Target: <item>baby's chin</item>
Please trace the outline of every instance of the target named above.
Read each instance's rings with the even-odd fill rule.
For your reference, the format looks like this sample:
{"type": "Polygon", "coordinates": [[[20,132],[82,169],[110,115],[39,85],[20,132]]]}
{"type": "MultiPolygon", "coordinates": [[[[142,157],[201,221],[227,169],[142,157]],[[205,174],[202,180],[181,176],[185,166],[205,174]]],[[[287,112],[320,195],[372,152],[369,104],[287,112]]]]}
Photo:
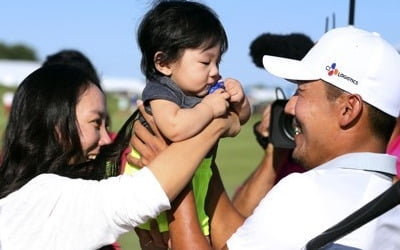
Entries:
{"type": "Polygon", "coordinates": [[[208,89],[207,89],[205,90],[204,90],[200,92],[197,93],[196,96],[201,98],[206,96],[208,93],[208,89]]]}

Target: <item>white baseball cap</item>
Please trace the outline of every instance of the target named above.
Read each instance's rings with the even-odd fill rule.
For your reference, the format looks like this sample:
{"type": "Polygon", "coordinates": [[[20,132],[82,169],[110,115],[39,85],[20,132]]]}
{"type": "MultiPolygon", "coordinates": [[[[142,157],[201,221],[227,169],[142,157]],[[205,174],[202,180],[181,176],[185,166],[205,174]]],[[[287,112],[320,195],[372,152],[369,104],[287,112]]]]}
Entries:
{"type": "Polygon", "coordinates": [[[381,38],[379,34],[365,31],[351,26],[333,29],[324,34],[311,50],[308,52],[302,60],[297,60],[279,57],[265,55],[263,58],[263,64],[266,70],[272,74],[290,81],[305,80],[317,80],[321,79],[341,89],[353,94],[359,94],[365,102],[394,117],[398,117],[400,109],[400,54],[387,42],[381,38]]]}

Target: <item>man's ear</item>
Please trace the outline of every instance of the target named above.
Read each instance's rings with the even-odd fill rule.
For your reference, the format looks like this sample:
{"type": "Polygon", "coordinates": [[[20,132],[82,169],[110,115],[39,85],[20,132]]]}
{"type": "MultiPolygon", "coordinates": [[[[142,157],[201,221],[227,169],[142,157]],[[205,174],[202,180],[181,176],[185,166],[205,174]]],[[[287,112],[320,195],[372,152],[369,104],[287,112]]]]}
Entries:
{"type": "Polygon", "coordinates": [[[356,122],[360,117],[362,113],[363,107],[363,101],[360,95],[356,94],[345,94],[340,97],[340,103],[341,101],[340,108],[340,116],[339,123],[341,127],[347,127],[356,122]]]}
{"type": "Polygon", "coordinates": [[[170,76],[172,73],[172,68],[170,64],[164,62],[163,57],[165,57],[165,55],[163,52],[159,51],[155,53],[154,57],[154,61],[155,67],[158,71],[167,76],[170,76]]]}

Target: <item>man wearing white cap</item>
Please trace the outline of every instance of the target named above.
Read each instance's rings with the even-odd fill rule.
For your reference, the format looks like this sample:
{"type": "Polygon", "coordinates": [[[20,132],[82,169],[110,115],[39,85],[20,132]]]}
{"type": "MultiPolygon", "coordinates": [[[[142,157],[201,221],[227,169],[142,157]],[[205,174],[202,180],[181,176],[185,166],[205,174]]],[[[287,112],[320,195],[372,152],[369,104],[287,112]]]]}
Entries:
{"type": "MultiPolygon", "coordinates": [[[[240,225],[241,220],[229,206],[228,202],[221,193],[214,193],[219,204],[214,211],[211,228],[213,244],[218,248],[227,240],[227,249],[301,249],[310,240],[338,222],[389,188],[396,173],[396,158],[385,154],[386,146],[390,137],[400,110],[400,54],[377,34],[351,27],[332,29],[324,35],[301,61],[264,55],[263,64],[267,71],[297,84],[296,94],[289,99],[284,111],[295,116],[296,146],[293,153],[293,158],[310,170],[305,173],[290,175],[279,182],[261,201],[251,216],[247,218],[231,237],[232,224],[240,225]]],[[[400,249],[400,208],[397,207],[354,231],[336,242],[327,249],[375,249],[400,249]]]]}
{"type": "MultiPolygon", "coordinates": [[[[396,158],[386,154],[386,147],[400,111],[400,54],[377,34],[351,27],[332,29],[324,35],[301,61],[264,55],[263,64],[267,71],[297,84],[296,94],[286,104],[285,111],[295,117],[296,143],[293,153],[293,158],[310,170],[304,173],[295,173],[284,178],[263,198],[250,217],[244,219],[233,206],[224,188],[218,172],[212,176],[209,188],[208,197],[212,206],[206,209],[211,219],[211,241],[214,249],[265,249],[272,250],[301,249],[310,240],[346,217],[388,189],[392,184],[392,179],[396,174],[396,158]]],[[[324,249],[361,249],[365,250],[390,249],[400,249],[400,207],[396,207],[345,236],[324,249]]],[[[172,241],[190,245],[184,249],[207,249],[203,246],[196,246],[195,234],[191,235],[190,241],[171,230],[172,241]]],[[[178,228],[176,232],[186,230],[186,228],[178,228]]]]}

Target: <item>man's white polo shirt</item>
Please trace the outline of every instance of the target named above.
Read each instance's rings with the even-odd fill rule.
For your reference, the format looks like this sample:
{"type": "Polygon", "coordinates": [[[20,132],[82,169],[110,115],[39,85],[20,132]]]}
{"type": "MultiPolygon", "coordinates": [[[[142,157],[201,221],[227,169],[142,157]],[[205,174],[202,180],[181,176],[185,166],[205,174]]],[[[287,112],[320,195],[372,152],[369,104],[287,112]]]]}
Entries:
{"type": "MultiPolygon", "coordinates": [[[[351,153],[336,158],[318,167],[301,174],[295,173],[281,180],[263,199],[253,213],[229,240],[227,244],[229,249],[275,249],[279,250],[290,249],[301,249],[308,241],[335,224],[383,192],[392,185],[392,176],[396,175],[396,158],[385,154],[365,153],[351,153]]],[[[341,239],[337,243],[362,249],[382,249],[377,247],[384,240],[387,245],[393,247],[388,249],[400,249],[400,209],[396,208],[388,213],[372,221],[341,239]]]]}

